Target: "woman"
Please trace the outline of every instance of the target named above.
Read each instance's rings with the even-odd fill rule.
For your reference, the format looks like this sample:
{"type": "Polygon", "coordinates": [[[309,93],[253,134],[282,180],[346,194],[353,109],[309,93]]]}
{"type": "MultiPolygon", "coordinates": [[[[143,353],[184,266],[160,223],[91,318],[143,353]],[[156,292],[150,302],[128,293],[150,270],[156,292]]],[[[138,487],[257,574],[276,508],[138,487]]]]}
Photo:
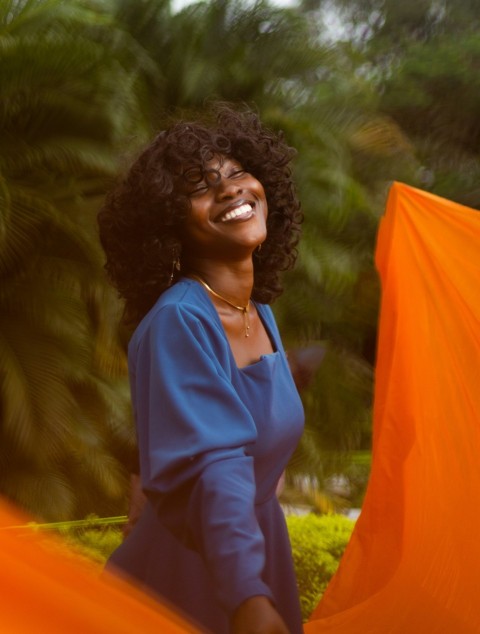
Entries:
{"type": "Polygon", "coordinates": [[[294,265],[301,217],[289,167],[294,152],[281,139],[264,128],[255,114],[218,106],[206,122],[178,123],[161,133],[136,161],[125,178],[109,196],[99,216],[100,236],[107,255],[107,271],[126,302],[126,317],[137,326],[129,344],[129,371],[139,446],[142,484],[148,501],[136,525],[110,562],[174,603],[212,633],[298,634],[303,630],[285,520],[275,495],[276,484],[302,432],[303,413],[269,304],[281,293],[280,273],[294,265]]]}

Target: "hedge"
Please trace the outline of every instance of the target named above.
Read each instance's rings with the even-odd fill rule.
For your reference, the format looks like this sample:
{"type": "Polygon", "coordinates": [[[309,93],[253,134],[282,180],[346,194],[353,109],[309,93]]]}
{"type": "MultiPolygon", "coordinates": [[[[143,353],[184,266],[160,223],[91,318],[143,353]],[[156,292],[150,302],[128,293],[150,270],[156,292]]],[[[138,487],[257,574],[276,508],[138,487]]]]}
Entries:
{"type": "Polygon", "coordinates": [[[337,568],[354,526],[354,522],[342,515],[325,515],[310,514],[302,516],[287,515],[287,524],[291,541],[303,619],[306,621],[321,597],[337,568]]]}

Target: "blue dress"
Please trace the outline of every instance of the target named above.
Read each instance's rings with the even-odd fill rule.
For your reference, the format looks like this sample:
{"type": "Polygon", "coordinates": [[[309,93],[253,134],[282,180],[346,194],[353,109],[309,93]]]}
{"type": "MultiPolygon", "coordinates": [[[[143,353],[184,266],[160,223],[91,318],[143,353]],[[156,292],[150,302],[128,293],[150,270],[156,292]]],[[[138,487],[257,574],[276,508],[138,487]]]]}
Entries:
{"type": "Polygon", "coordinates": [[[204,288],[196,281],[183,278],[162,295],[137,328],[129,344],[129,371],[139,447],[142,484],[148,500],[139,521],[121,546],[113,554],[109,562],[166,599],[206,629],[217,634],[228,634],[230,614],[247,598],[258,594],[269,597],[285,621],[291,634],[301,634],[302,628],[299,601],[285,521],[275,493],[277,483],[300,437],[303,427],[303,408],[290,371],[271,309],[259,303],[256,308],[273,345],[274,353],[261,356],[259,361],[241,369],[237,366],[217,312],[204,288]]]}

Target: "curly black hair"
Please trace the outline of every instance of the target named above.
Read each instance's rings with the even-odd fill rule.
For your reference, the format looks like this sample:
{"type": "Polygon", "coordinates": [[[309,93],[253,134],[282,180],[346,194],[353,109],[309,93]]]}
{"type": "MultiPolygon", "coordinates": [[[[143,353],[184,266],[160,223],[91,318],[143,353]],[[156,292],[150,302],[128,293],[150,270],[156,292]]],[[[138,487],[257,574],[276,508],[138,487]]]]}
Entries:
{"type": "Polygon", "coordinates": [[[186,171],[194,168],[202,174],[206,164],[215,155],[227,156],[235,159],[264,186],[268,206],[267,237],[260,251],[254,253],[254,285],[251,298],[262,303],[270,303],[281,294],[280,272],[292,268],[296,259],[302,216],[292,179],[290,164],[296,151],[286,144],[281,133],[275,134],[264,127],[255,113],[248,109],[236,109],[226,104],[213,104],[200,120],[193,122],[178,121],[159,134],[135,161],[127,174],[107,196],[98,217],[101,242],[107,257],[105,267],[111,281],[125,300],[125,321],[131,325],[138,323],[162,293],[179,275],[173,265],[182,253],[181,226],[190,208],[190,201],[185,188],[186,171]]]}

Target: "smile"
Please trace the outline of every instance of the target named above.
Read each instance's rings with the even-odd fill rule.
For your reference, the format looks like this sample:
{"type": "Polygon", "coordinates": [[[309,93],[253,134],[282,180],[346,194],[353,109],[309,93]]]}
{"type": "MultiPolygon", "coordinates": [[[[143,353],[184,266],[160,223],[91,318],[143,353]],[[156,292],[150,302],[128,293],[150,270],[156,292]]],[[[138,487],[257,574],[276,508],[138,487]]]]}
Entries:
{"type": "Polygon", "coordinates": [[[218,221],[221,222],[226,222],[234,220],[244,220],[254,216],[254,211],[252,203],[244,203],[239,206],[226,212],[227,213],[222,214],[218,221]]]}

